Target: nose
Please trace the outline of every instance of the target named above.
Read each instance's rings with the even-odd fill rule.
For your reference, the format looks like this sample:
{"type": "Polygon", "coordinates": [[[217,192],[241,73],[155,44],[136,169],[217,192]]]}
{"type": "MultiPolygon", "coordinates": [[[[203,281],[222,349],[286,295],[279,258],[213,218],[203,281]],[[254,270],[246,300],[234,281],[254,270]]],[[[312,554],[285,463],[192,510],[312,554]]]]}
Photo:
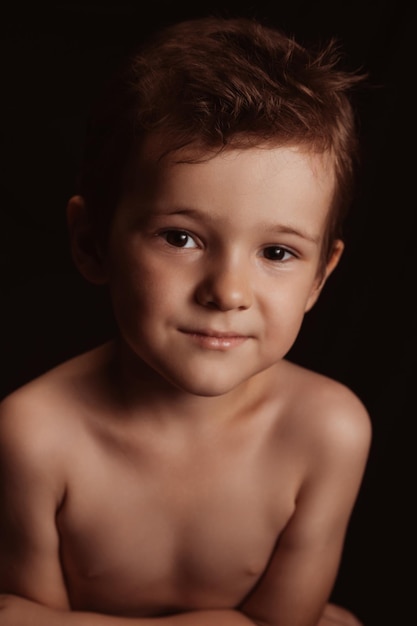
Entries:
{"type": "Polygon", "coordinates": [[[246,310],[251,306],[253,296],[249,273],[247,266],[243,263],[239,263],[236,258],[234,262],[218,259],[210,266],[196,289],[196,299],[199,304],[205,307],[216,309],[221,311],[238,310],[246,310]]]}

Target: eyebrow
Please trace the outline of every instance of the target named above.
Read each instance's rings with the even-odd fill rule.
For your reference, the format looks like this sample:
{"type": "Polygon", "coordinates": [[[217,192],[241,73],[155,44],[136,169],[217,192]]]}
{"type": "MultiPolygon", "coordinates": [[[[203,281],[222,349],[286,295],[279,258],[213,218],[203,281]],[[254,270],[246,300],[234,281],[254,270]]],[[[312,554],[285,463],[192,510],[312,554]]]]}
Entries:
{"type": "Polygon", "coordinates": [[[319,244],[321,240],[320,235],[313,235],[306,232],[296,227],[290,225],[278,224],[272,226],[268,225],[267,227],[270,232],[281,234],[288,234],[297,236],[309,241],[315,244],[319,244]]]}
{"type": "MultiPolygon", "coordinates": [[[[303,230],[295,226],[283,224],[263,224],[264,229],[274,234],[285,234],[294,235],[318,245],[320,244],[321,239],[320,235],[316,235],[310,234],[303,230]]],[[[203,214],[197,209],[185,207],[179,207],[167,212],[164,211],[163,214],[168,215],[184,215],[192,217],[199,217],[210,218],[210,215],[203,214]]]]}

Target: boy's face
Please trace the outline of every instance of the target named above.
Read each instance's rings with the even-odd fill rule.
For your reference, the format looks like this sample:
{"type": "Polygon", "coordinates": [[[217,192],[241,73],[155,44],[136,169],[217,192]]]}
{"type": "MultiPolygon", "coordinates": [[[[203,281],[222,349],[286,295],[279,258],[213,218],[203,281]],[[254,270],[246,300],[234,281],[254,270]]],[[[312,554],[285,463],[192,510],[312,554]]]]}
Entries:
{"type": "MultiPolygon", "coordinates": [[[[121,335],[130,351],[177,388],[197,395],[214,396],[226,393],[259,372],[268,368],[285,356],[296,338],[305,313],[314,303],[323,283],[319,270],[321,245],[334,185],[333,169],[329,159],[291,147],[231,149],[201,163],[180,163],[178,153],[158,161],[149,144],[136,165],[129,189],[118,206],[111,229],[104,267],[121,335]]],[[[327,269],[327,275],[336,263],[342,247],[341,243],[327,269]]]]}

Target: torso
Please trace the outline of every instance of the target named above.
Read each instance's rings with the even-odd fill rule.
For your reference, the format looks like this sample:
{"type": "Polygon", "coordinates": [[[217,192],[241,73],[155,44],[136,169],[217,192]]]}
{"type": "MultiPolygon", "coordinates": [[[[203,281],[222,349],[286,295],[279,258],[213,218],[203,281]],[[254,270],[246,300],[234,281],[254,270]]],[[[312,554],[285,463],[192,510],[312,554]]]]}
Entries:
{"type": "Polygon", "coordinates": [[[288,480],[288,471],[283,471],[282,484],[275,494],[269,489],[257,487],[270,482],[260,457],[254,458],[242,451],[232,459],[221,459],[221,451],[194,450],[190,462],[175,458],[150,459],[147,453],[135,455],[134,445],[130,450],[109,449],[94,442],[83,442],[84,453],[89,458],[84,467],[81,462],[70,477],[68,495],[58,517],[58,526],[61,537],[63,567],[73,608],[86,608],[108,613],[136,614],[139,606],[145,616],[189,608],[231,607],[238,604],[252,587],[264,569],[272,552],[277,535],[292,513],[294,505],[294,478],[288,480]],[[92,456],[97,466],[92,470],[92,456]]]}
{"type": "Polygon", "coordinates": [[[68,425],[61,460],[66,472],[66,493],[57,514],[57,526],[60,538],[62,566],[72,608],[112,614],[143,616],[161,615],[194,608],[230,608],[238,606],[261,576],[267,565],[278,537],[292,515],[304,470],[302,458],[285,420],[274,414],[272,402],[260,406],[249,416],[234,420],[222,428],[221,434],[214,428],[190,437],[175,437],[166,427],[154,428],[147,419],[138,420],[134,429],[125,430],[116,419],[99,420],[93,411],[81,411],[68,425]]]}

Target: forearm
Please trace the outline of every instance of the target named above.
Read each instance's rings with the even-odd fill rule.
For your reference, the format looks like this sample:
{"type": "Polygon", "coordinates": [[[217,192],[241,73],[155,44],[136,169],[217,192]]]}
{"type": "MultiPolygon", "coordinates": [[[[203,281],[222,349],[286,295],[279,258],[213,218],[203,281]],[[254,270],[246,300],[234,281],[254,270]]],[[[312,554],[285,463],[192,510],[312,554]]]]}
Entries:
{"type": "Polygon", "coordinates": [[[45,623],[41,626],[255,626],[253,622],[241,612],[230,610],[213,610],[209,611],[195,611],[162,617],[142,618],[127,618],[111,616],[105,616],[98,614],[79,613],[75,612],[66,614],[68,621],[61,621],[49,623],[45,623]]]}
{"type": "Polygon", "coordinates": [[[43,606],[16,596],[10,596],[2,595],[0,599],[0,620],[1,626],[47,626],[256,626],[254,622],[239,611],[231,610],[217,610],[195,611],[160,617],[120,617],[89,612],[58,610],[43,606]]]}
{"type": "MultiPolygon", "coordinates": [[[[254,626],[254,622],[238,611],[216,611],[195,611],[162,617],[126,618],[112,617],[95,614],[94,621],[88,621],[88,615],[84,612],[85,621],[81,622],[74,621],[70,621],[64,626],[254,626]]],[[[55,626],[55,624],[46,624],[43,626],[55,626]]],[[[72,615],[77,616],[74,612],[72,615]]]]}

